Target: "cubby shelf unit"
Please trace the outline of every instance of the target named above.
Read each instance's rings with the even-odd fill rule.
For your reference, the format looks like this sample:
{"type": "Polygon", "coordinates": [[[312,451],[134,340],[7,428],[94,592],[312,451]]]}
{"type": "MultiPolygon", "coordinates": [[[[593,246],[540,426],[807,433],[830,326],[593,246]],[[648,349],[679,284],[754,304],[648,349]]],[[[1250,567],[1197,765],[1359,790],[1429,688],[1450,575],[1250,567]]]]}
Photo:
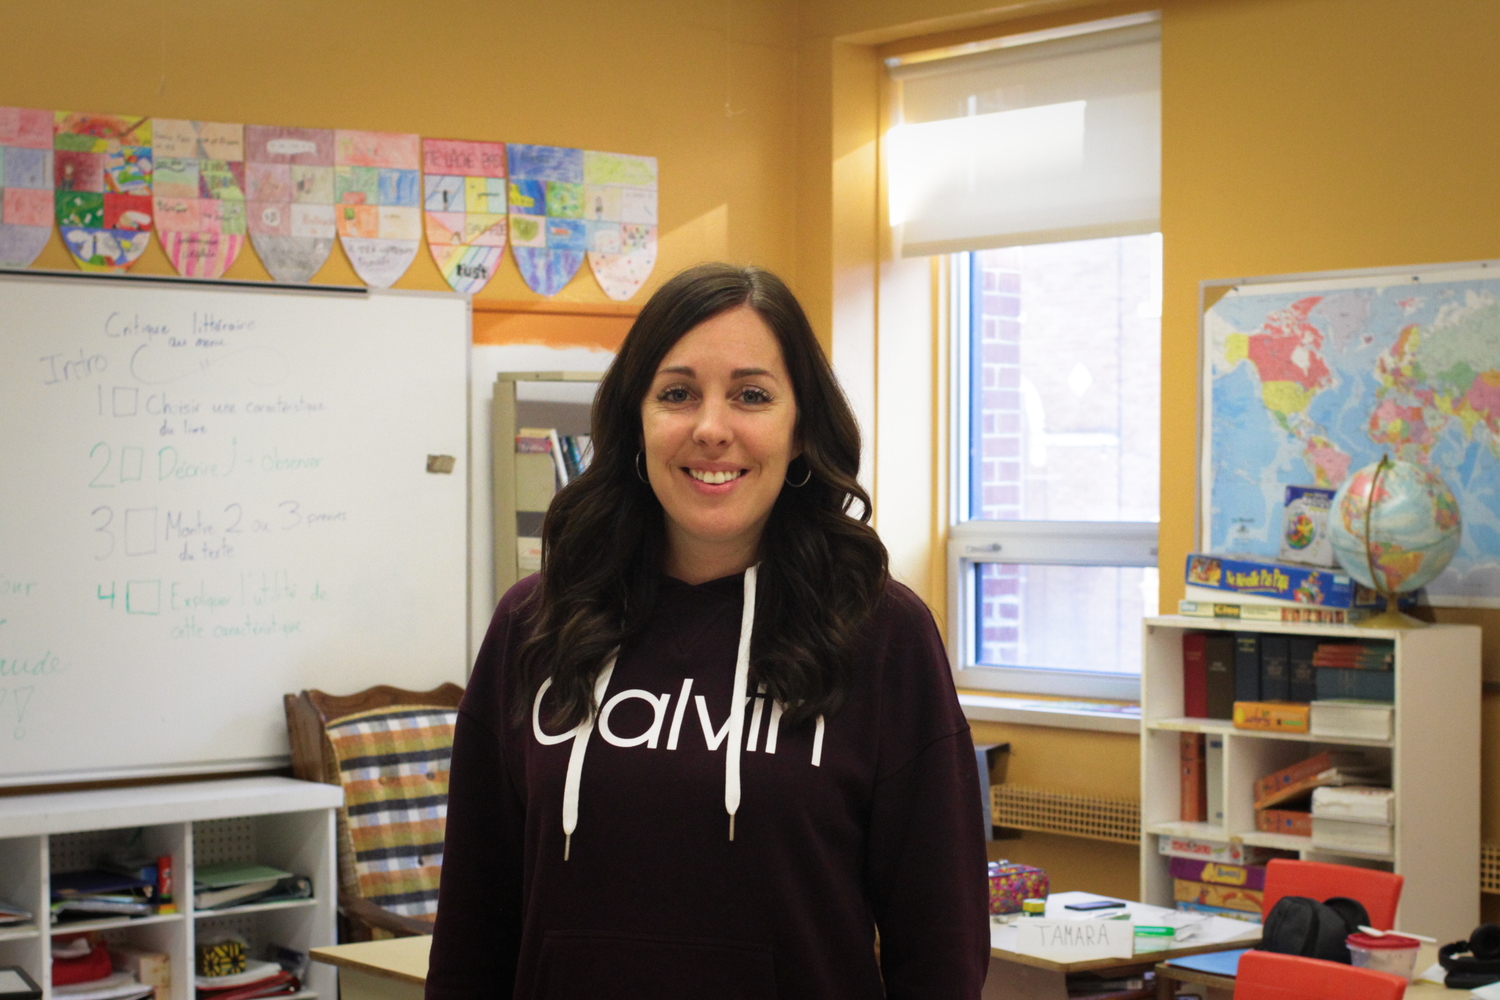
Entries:
{"type": "MultiPolygon", "coordinates": [[[[52,1000],[51,953],[52,936],[97,930],[108,943],[125,943],[170,955],[172,977],[171,1000],[194,1000],[193,947],[198,936],[227,930],[246,938],[255,957],[273,941],[303,952],[336,942],[335,810],[342,802],[342,790],[336,786],[268,777],[17,796],[0,798],[0,896],[34,911],[44,925],[49,911],[51,873],[91,867],[105,849],[133,837],[143,855],[171,857],[178,913],[69,922],[42,930],[37,924],[0,929],[0,965],[21,965],[44,989],[44,1000],[52,1000]],[[257,861],[310,877],[314,886],[312,899],[195,911],[192,891],[194,866],[222,861],[257,861]]],[[[337,1000],[337,980],[333,967],[311,963],[298,1000],[337,1000]]]]}
{"type": "Polygon", "coordinates": [[[1183,837],[1296,851],[1301,858],[1384,868],[1406,876],[1397,927],[1450,941],[1467,935],[1480,920],[1476,862],[1480,849],[1480,628],[1470,625],[1438,625],[1406,631],[1345,626],[1249,622],[1165,616],[1145,620],[1142,684],[1141,782],[1142,786],[1141,894],[1145,902],[1173,906],[1169,859],[1159,854],[1160,837],[1183,837]],[[1211,631],[1283,633],[1333,640],[1384,639],[1396,644],[1394,738],[1377,740],[1287,735],[1235,729],[1229,721],[1184,718],[1182,640],[1185,633],[1211,631]],[[1324,750],[1356,750],[1390,766],[1396,812],[1394,852],[1385,855],[1313,847],[1311,838],[1259,832],[1255,824],[1252,785],[1257,778],[1324,750]],[[1224,824],[1180,821],[1180,733],[1199,732],[1223,736],[1222,780],[1224,824]]]}

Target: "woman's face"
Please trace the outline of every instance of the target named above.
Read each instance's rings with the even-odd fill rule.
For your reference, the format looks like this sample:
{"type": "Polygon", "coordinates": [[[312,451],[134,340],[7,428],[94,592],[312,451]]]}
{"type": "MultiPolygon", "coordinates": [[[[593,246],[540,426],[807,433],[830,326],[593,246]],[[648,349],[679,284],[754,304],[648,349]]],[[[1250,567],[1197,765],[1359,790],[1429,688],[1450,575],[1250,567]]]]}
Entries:
{"type": "Polygon", "coordinates": [[[777,339],[755,310],[742,306],[710,318],[685,334],[662,359],[642,405],[644,466],[650,483],[667,516],[667,572],[692,584],[741,571],[755,561],[761,533],[785,480],[788,465],[800,452],[795,443],[796,401],[777,339]]]}

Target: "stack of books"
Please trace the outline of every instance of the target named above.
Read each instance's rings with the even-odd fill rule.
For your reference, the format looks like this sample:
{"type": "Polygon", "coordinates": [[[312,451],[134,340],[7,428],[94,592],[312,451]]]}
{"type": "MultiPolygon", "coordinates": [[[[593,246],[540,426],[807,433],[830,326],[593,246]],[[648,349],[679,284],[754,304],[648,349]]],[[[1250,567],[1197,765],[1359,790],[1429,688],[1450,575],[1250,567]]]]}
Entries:
{"type": "Polygon", "coordinates": [[[1353,786],[1349,787],[1320,787],[1314,790],[1311,801],[1313,847],[1377,854],[1391,854],[1394,848],[1394,792],[1391,788],[1353,786]]]}
{"type": "Polygon", "coordinates": [[[33,916],[32,912],[16,904],[0,899],[0,927],[17,925],[26,923],[32,920],[33,916]]]}
{"type": "Polygon", "coordinates": [[[589,467],[592,459],[591,435],[562,435],[554,428],[527,427],[519,429],[516,438],[516,453],[521,454],[547,454],[553,457],[556,475],[556,484],[558,488],[566,485],[589,467]]]}
{"type": "Polygon", "coordinates": [[[1328,641],[1316,637],[1245,632],[1184,633],[1183,638],[1183,667],[1184,713],[1187,717],[1229,720],[1238,728],[1306,735],[1313,732],[1314,706],[1334,701],[1339,704],[1325,713],[1320,735],[1389,739],[1395,691],[1394,644],[1390,640],[1328,641]],[[1361,704],[1382,706],[1360,712],[1361,704]]]}
{"type": "Polygon", "coordinates": [[[1178,857],[1170,861],[1170,872],[1174,881],[1174,897],[1178,909],[1202,912],[1255,922],[1260,922],[1266,869],[1264,865],[1237,865],[1178,857]]]}
{"type": "Polygon", "coordinates": [[[276,962],[249,961],[243,972],[216,976],[195,975],[196,1000],[252,1000],[256,998],[277,996],[299,992],[301,988],[299,978],[276,962]]]}
{"type": "Polygon", "coordinates": [[[156,880],[104,869],[89,869],[81,871],[54,873],[51,878],[51,914],[53,923],[84,919],[97,919],[107,916],[144,916],[155,912],[156,880]]]}
{"type": "Polygon", "coordinates": [[[210,910],[242,905],[312,897],[310,879],[270,866],[249,862],[223,862],[194,868],[194,907],[198,910],[210,910]]]}
{"type": "Polygon", "coordinates": [[[1257,829],[1263,832],[1313,837],[1313,815],[1308,805],[1316,789],[1355,785],[1379,785],[1383,783],[1383,770],[1359,752],[1327,752],[1320,753],[1256,780],[1253,791],[1257,829]]]}

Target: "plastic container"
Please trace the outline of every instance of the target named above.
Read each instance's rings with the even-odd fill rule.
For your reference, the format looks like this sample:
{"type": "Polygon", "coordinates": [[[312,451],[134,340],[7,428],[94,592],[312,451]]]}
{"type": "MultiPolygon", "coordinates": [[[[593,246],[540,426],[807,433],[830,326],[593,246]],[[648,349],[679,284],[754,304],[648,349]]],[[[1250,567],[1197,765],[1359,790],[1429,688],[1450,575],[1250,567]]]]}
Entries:
{"type": "Polygon", "coordinates": [[[1410,984],[1413,980],[1415,960],[1421,943],[1416,939],[1395,934],[1376,936],[1363,933],[1353,933],[1345,939],[1350,951],[1353,966],[1390,973],[1404,977],[1410,984]]]}
{"type": "Polygon", "coordinates": [[[1045,898],[1029,898],[1022,901],[1022,911],[1025,917],[1030,918],[1045,918],[1046,902],[1045,898]]]}

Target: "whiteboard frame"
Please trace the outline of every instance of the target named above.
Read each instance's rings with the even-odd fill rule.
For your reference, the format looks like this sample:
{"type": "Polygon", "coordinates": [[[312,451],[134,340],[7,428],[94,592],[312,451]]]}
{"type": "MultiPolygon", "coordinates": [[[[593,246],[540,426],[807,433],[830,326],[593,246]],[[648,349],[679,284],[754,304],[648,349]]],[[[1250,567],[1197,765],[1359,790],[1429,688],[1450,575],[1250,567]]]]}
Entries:
{"type": "MultiPolygon", "coordinates": [[[[1339,270],[1208,280],[1199,282],[1198,312],[1197,365],[1199,375],[1195,445],[1197,464],[1194,536],[1197,552],[1209,552],[1211,547],[1212,375],[1206,325],[1206,313],[1230,292],[1242,287],[1321,283],[1328,290],[1352,287],[1361,287],[1362,283],[1396,284],[1403,275],[1413,285],[1442,280],[1457,280],[1456,272],[1492,271],[1500,279],[1500,258],[1475,261],[1339,270]]],[[[1429,602],[1424,589],[1422,603],[1444,607],[1500,607],[1500,594],[1489,597],[1440,596],[1429,602]]]]}
{"type": "MultiPolygon", "coordinates": [[[[41,279],[49,282],[76,283],[123,282],[129,284],[181,285],[201,290],[217,288],[238,292],[253,292],[272,296],[305,295],[367,298],[381,296],[445,299],[465,301],[464,409],[462,490],[465,499],[464,520],[464,608],[472,604],[473,501],[472,497],[473,453],[472,407],[473,329],[472,295],[432,290],[372,289],[362,285],[284,284],[238,279],[214,279],[122,273],[96,273],[55,269],[0,268],[0,286],[12,279],[41,279]]],[[[46,788],[84,783],[149,781],[175,778],[258,773],[289,768],[290,754],[229,759],[57,770],[0,774],[0,789],[46,788]]],[[[463,678],[466,683],[476,651],[465,613],[463,678]]]]}

